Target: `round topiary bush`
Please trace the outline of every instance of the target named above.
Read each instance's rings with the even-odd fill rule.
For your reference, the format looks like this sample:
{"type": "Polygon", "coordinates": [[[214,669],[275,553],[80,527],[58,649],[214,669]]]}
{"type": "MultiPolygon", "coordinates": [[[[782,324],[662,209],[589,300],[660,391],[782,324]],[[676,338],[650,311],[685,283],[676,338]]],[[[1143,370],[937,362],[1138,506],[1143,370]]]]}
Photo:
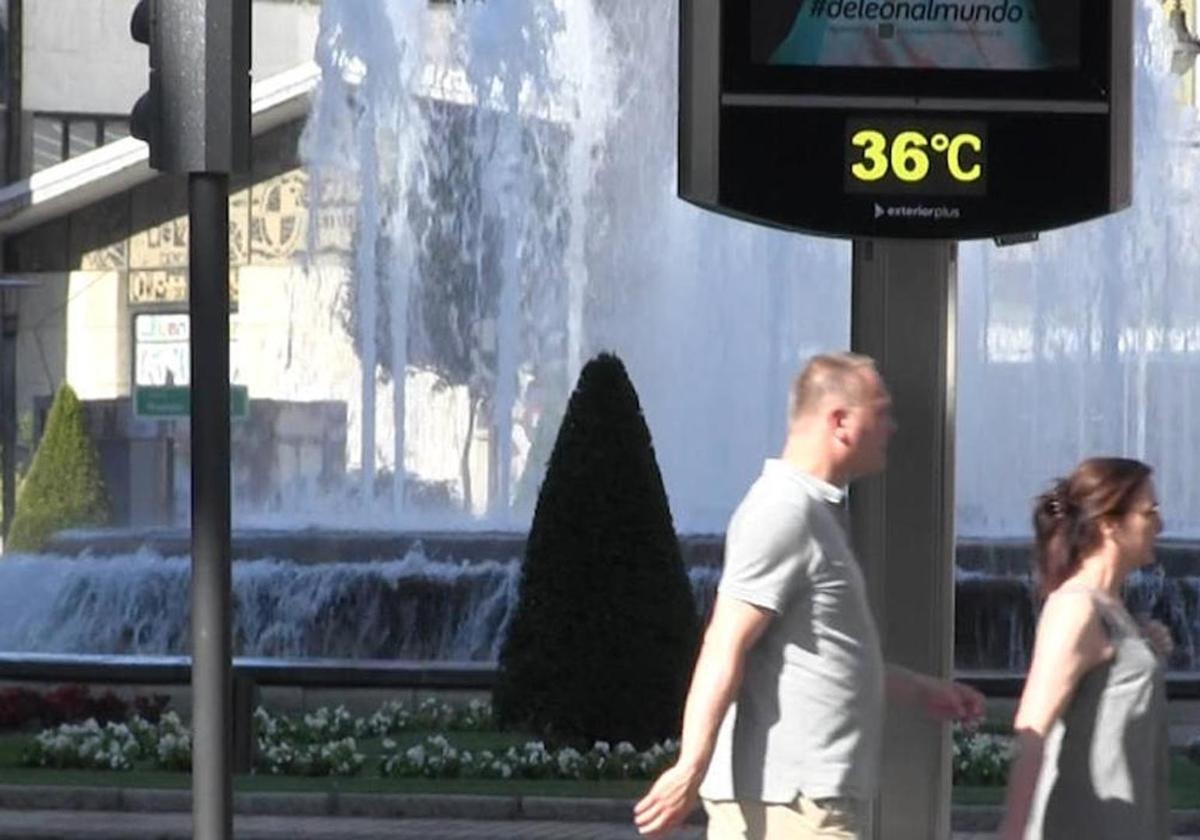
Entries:
{"type": "Polygon", "coordinates": [[[518,604],[501,655],[495,705],[500,722],[558,740],[626,741],[642,746],[677,736],[699,632],[695,606],[651,440],[636,393],[619,358],[605,353],[586,364],[565,412],[539,494],[524,559],[518,604]]]}
{"type": "Polygon", "coordinates": [[[42,439],[35,453],[26,476],[19,489],[13,520],[5,549],[9,551],[40,551],[54,532],[65,528],[105,524],[108,518],[109,504],[99,464],[99,456],[86,430],[81,404],[71,388],[64,384],[57,393],[49,414],[42,439]]]}

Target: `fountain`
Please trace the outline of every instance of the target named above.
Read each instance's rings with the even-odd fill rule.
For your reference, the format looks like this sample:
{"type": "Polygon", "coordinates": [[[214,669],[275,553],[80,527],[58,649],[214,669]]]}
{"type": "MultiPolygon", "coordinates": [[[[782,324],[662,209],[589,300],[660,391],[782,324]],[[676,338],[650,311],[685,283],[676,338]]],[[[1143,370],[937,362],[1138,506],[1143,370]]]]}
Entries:
{"type": "MultiPolygon", "coordinates": [[[[427,4],[418,0],[326,0],[320,54],[325,79],[301,145],[320,204],[323,184],[338,183],[358,199],[360,224],[352,285],[364,397],[354,455],[362,471],[407,469],[414,456],[395,455],[406,426],[366,398],[391,380],[394,359],[469,388],[494,461],[486,524],[522,530],[529,514],[513,492],[528,467],[534,478],[543,465],[523,451],[530,413],[555,420],[583,359],[606,348],[621,354],[641,395],[680,531],[718,533],[765,455],[779,446],[788,378],[809,352],[848,344],[849,249],[845,243],[780,233],[698,211],[674,198],[674,111],[676,23],[671,5],[622,0],[531,0],[502,4],[427,4]]],[[[1200,258],[1185,201],[1196,178],[1191,111],[1176,106],[1168,26],[1156,3],[1139,5],[1136,207],[1110,218],[1045,235],[1034,244],[997,249],[989,241],[961,247],[958,526],[969,537],[1005,538],[1027,533],[1029,500],[1053,476],[1092,452],[1125,452],[1154,462],[1172,536],[1200,536],[1200,492],[1192,489],[1192,453],[1185,438],[1152,418],[1191,417],[1200,304],[1190,279],[1200,258]]],[[[390,497],[376,508],[385,527],[426,524],[428,514],[399,511],[390,497]]],[[[320,519],[314,505],[296,501],[289,513],[297,521],[320,519]]],[[[481,518],[467,516],[456,527],[476,527],[481,518]]],[[[455,493],[472,496],[465,476],[455,493]]]]}
{"type": "MultiPolygon", "coordinates": [[[[677,522],[683,531],[718,531],[736,498],[782,435],[784,394],[796,364],[815,349],[846,344],[848,290],[849,246],[799,237],[710,216],[673,198],[674,112],[662,103],[674,101],[674,11],[666,4],[573,0],[432,6],[416,0],[329,1],[324,8],[320,58],[325,78],[301,147],[318,184],[338,183],[358,197],[360,218],[372,219],[358,233],[353,299],[362,362],[361,436],[354,455],[364,474],[397,467],[397,412],[377,412],[372,395],[400,345],[410,365],[435,372],[470,392],[471,422],[487,425],[490,488],[486,488],[488,522],[522,528],[528,523],[529,495],[516,492],[525,469],[543,466],[515,447],[514,425],[529,427],[531,411],[551,420],[559,416],[582,360],[605,348],[620,352],[642,397],[651,429],[675,429],[655,439],[677,522]],[[398,331],[378,301],[406,294],[409,318],[398,331]]],[[[464,508],[473,508],[481,491],[464,471],[456,487],[464,508]]],[[[378,506],[390,526],[409,517],[389,499],[378,506]]]]}
{"type": "MultiPolygon", "coordinates": [[[[521,541],[493,536],[486,540],[414,539],[400,556],[380,553],[360,539],[352,556],[371,558],[340,561],[281,559],[261,550],[234,562],[234,653],[250,657],[495,662],[516,601],[521,541]]],[[[0,651],[29,653],[178,656],[188,651],[188,557],[144,549],[111,555],[11,557],[0,563],[0,606],[7,618],[0,630],[0,651]]],[[[963,669],[1022,671],[1027,665],[1033,636],[1034,600],[1028,570],[1028,544],[964,540],[958,547],[956,638],[956,665],[963,669]]],[[[1178,670],[1200,670],[1200,545],[1168,543],[1159,550],[1162,565],[1132,576],[1126,598],[1134,614],[1155,617],[1171,627],[1177,646],[1170,666],[1178,670]],[[1183,570],[1177,575],[1164,574],[1166,564],[1183,570]]],[[[682,543],[697,607],[702,616],[710,609],[719,573],[720,537],[689,537],[682,543]]]]}
{"type": "MultiPolygon", "coordinates": [[[[511,607],[520,546],[548,440],[581,364],[600,349],[620,353],[641,396],[678,528],[683,534],[719,534],[741,494],[782,440],[787,385],[798,364],[813,351],[848,345],[850,246],[760,228],[700,211],[674,198],[675,5],[641,0],[515,0],[503,3],[430,3],[425,0],[324,0],[317,58],[324,75],[302,142],[314,208],[332,194],[353,196],[356,223],[352,260],[327,250],[313,225],[307,270],[317,286],[342,277],[341,312],[324,326],[352,331],[358,381],[348,390],[352,479],[339,497],[298,494],[276,510],[234,508],[242,532],[279,523],[311,546],[241,552],[234,574],[239,651],[250,655],[494,659],[511,607]],[[462,396],[450,504],[430,510],[417,504],[411,489],[422,481],[412,430],[414,377],[462,396]],[[397,533],[420,529],[487,530],[477,546],[445,550],[446,536],[413,544],[352,548],[339,529],[359,527],[397,533]]],[[[1127,453],[1153,462],[1170,538],[1159,568],[1136,578],[1130,596],[1138,610],[1167,618],[1180,641],[1175,667],[1200,669],[1200,546],[1200,497],[1188,429],[1200,403],[1200,230],[1185,206],[1199,170],[1191,112],[1175,106],[1167,27],[1157,2],[1139,3],[1136,199],[1129,211],[1006,249],[976,242],[961,246],[958,461],[959,666],[1020,669],[1025,664],[1032,620],[1026,539],[1030,498],[1089,452],[1127,453]]],[[[68,539],[58,545],[72,557],[8,558],[0,567],[0,599],[10,617],[0,649],[169,654],[186,650],[186,563],[172,550],[103,549],[68,539]]],[[[320,342],[297,339],[287,358],[294,371],[324,371],[320,342]]],[[[716,577],[710,563],[696,562],[691,580],[703,609],[716,577]]],[[[709,560],[719,554],[720,537],[692,539],[709,560]]]]}
{"type": "Polygon", "coordinates": [[[1086,455],[1111,453],[1140,458],[1152,464],[1169,535],[1189,539],[1200,534],[1200,490],[1194,481],[1196,450],[1188,435],[1200,373],[1200,298],[1193,280],[1200,268],[1200,231],[1189,206],[1200,175],[1194,110],[1178,106],[1178,78],[1170,75],[1172,39],[1162,10],[1157,3],[1139,2],[1136,54],[1134,204],[1130,209],[1098,221],[1042,235],[1037,243],[997,249],[984,242],[961,248],[959,391],[958,529],[966,535],[997,538],[1028,534],[1030,499],[1086,455]]]}
{"type": "MultiPolygon", "coordinates": [[[[469,562],[428,560],[419,544],[398,559],[311,564],[272,559],[237,561],[233,575],[235,653],[247,657],[432,660],[447,661],[495,661],[516,602],[519,562],[512,557],[469,562]]],[[[178,656],[189,652],[189,559],[145,551],[110,558],[14,557],[0,565],[0,605],[8,616],[0,633],[0,652],[178,656]]],[[[690,574],[700,609],[706,609],[716,585],[715,567],[693,566],[690,574]]]]}

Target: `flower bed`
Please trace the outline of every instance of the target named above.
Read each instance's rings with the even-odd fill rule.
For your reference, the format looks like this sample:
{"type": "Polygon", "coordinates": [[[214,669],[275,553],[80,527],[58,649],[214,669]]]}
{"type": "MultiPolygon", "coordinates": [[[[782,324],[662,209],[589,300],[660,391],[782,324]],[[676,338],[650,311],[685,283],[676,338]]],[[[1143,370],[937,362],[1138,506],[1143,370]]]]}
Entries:
{"type": "MultiPolygon", "coordinates": [[[[391,701],[366,718],[353,716],[345,707],[324,708],[299,716],[274,715],[259,706],[254,715],[257,737],[256,772],[274,775],[347,777],[361,774],[370,756],[379,776],[386,778],[415,778],[615,780],[652,778],[676,759],[679,745],[670,741],[640,753],[629,743],[596,743],[585,753],[568,747],[552,751],[539,741],[498,749],[467,749],[453,744],[446,733],[487,733],[494,729],[491,705],[480,700],[458,707],[427,699],[413,708],[391,701]],[[404,733],[434,732],[416,745],[402,746],[392,739],[404,733]]],[[[82,724],[64,724],[41,732],[22,756],[23,765],[38,767],[126,770],[148,765],[160,770],[188,771],[191,766],[191,733],[174,713],[166,713],[155,723],[133,714],[125,723],[87,721],[82,724]]]]}
{"type": "Polygon", "coordinates": [[[38,724],[44,727],[68,723],[80,723],[89,719],[102,723],[124,721],[132,713],[155,723],[164,711],[169,699],[166,695],[136,696],[131,704],[109,691],[94,696],[87,687],[80,685],[65,685],[48,692],[39,692],[27,688],[17,687],[0,690],[0,730],[19,729],[32,724],[38,724]]]}
{"type": "Polygon", "coordinates": [[[593,780],[650,779],[672,764],[678,756],[678,742],[666,741],[640,753],[628,742],[621,742],[614,748],[601,740],[584,754],[570,747],[550,752],[541,741],[528,742],[521,747],[511,747],[501,753],[485,750],[474,753],[456,748],[443,735],[434,735],[418,745],[399,752],[394,742],[384,740],[384,747],[392,752],[380,762],[380,775],[384,777],[469,778],[507,779],[511,778],[593,780]]]}
{"type": "Polygon", "coordinates": [[[983,786],[1002,786],[1006,784],[1009,767],[1014,754],[1015,742],[1011,734],[962,727],[957,725],[953,729],[953,757],[952,782],[956,785],[983,786]]]}
{"type": "Polygon", "coordinates": [[[132,769],[137,761],[150,760],[158,769],[177,770],[190,770],[191,753],[190,734],[174,712],[168,712],[155,724],[135,715],[125,723],[108,722],[102,725],[92,718],[81,724],[62,724],[39,734],[21,758],[24,765],[37,767],[124,770],[132,769]]]}

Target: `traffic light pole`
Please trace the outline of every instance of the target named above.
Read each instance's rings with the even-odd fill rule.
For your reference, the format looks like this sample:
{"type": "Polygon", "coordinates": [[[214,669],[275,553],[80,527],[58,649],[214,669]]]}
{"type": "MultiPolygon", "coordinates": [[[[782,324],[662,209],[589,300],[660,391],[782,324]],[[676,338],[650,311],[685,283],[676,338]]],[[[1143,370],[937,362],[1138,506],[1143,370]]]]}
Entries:
{"type": "Polygon", "coordinates": [[[0,520],[0,537],[7,541],[15,511],[16,487],[16,450],[17,428],[16,358],[17,316],[15,312],[0,312],[0,453],[3,457],[0,475],[3,511],[0,520]]]}
{"type": "Polygon", "coordinates": [[[192,584],[191,600],[193,732],[192,742],[193,828],[196,840],[229,840],[232,834],[231,513],[229,344],[229,261],[228,174],[194,173],[189,175],[189,287],[191,399],[191,511],[192,584]]]}
{"type": "Polygon", "coordinates": [[[130,134],[148,143],[149,165],[158,171],[189,174],[189,265],[192,579],[191,604],[193,727],[193,836],[199,840],[227,840],[232,837],[233,705],[231,603],[231,520],[229,318],[229,173],[249,170],[251,154],[250,89],[251,3],[246,0],[138,0],[130,19],[130,37],[148,47],[149,89],[136,103],[130,115],[130,134]]]}

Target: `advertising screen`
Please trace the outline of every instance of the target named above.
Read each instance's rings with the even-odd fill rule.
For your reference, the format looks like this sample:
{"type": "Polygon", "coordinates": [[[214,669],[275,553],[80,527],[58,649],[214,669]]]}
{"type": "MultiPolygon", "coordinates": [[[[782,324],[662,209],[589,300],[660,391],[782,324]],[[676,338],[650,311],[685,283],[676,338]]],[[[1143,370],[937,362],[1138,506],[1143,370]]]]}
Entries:
{"type": "Polygon", "coordinates": [[[1014,72],[1071,71],[1080,69],[1081,0],[743,0],[750,4],[750,54],[753,64],[784,67],[993,70],[1014,72]]]}

